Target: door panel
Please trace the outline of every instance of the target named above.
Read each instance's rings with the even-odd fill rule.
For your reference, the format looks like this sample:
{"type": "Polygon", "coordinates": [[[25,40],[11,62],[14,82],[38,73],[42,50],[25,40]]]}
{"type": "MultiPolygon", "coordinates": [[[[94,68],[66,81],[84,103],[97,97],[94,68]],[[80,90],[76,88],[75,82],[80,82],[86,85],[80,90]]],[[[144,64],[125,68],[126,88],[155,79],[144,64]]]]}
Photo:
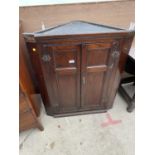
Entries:
{"type": "Polygon", "coordinates": [[[76,46],[70,46],[64,45],[60,46],[48,45],[48,47],[43,48],[43,50],[41,58],[42,60],[42,57],[46,57],[45,56],[46,51],[50,56],[51,57],[48,63],[48,65],[46,65],[47,61],[42,61],[43,65],[44,74],[46,74],[47,79],[45,80],[48,88],[48,94],[50,97],[51,101],[51,105],[56,111],[54,112],[59,113],[64,112],[75,111],[79,108],[80,104],[80,47],[75,45],[76,46]],[[55,90],[56,96],[55,100],[53,100],[53,95],[51,90],[55,90]],[[56,102],[56,107],[55,105],[56,102]]]}
{"type": "Polygon", "coordinates": [[[64,73],[64,75],[60,74],[56,74],[58,75],[58,79],[59,93],[60,100],[61,106],[61,108],[65,110],[66,109],[70,109],[68,108],[73,107],[75,106],[76,109],[76,95],[77,90],[75,89],[77,88],[76,81],[76,74],[65,75],[64,73]]]}
{"type": "Polygon", "coordinates": [[[88,49],[87,54],[87,66],[90,67],[88,66],[93,66],[96,65],[94,66],[105,65],[106,64],[108,53],[108,48],[103,48],[105,49],[100,50],[102,49],[88,49]]]}
{"type": "Polygon", "coordinates": [[[89,110],[97,108],[102,107],[106,109],[110,94],[110,90],[112,89],[113,78],[115,73],[116,67],[119,57],[119,44],[115,45],[111,42],[109,43],[96,43],[92,44],[72,45],[63,45],[61,46],[47,45],[43,47],[40,55],[46,86],[51,103],[53,113],[57,114],[65,112],[75,112],[79,110],[89,110]]]}
{"type": "Polygon", "coordinates": [[[114,70],[114,66],[116,65],[116,60],[115,62],[116,57],[112,56],[115,55],[112,53],[116,52],[116,48],[113,48],[113,43],[111,42],[109,43],[104,43],[88,44],[84,44],[82,47],[82,69],[81,67],[82,72],[81,77],[82,81],[81,96],[81,100],[82,108],[90,108],[101,106],[106,108],[106,104],[108,101],[108,95],[109,97],[108,90],[109,90],[108,86],[112,86],[109,83],[112,79],[111,75],[114,70]]]}
{"type": "Polygon", "coordinates": [[[100,71],[102,72],[88,72],[87,75],[85,87],[86,87],[85,90],[86,94],[85,95],[85,101],[84,105],[87,106],[92,107],[100,105],[101,100],[102,86],[103,82],[102,82],[104,79],[104,72],[100,71]]]}
{"type": "Polygon", "coordinates": [[[63,67],[76,67],[76,60],[75,62],[76,58],[76,51],[74,50],[70,51],[54,51],[54,55],[55,59],[56,68],[63,67]]]}

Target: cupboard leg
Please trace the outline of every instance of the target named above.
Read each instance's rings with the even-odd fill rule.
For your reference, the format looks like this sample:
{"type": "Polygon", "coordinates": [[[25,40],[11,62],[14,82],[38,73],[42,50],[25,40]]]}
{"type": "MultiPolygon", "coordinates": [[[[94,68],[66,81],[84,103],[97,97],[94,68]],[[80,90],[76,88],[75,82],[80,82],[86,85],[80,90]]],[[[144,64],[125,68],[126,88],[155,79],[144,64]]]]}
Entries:
{"type": "Polygon", "coordinates": [[[128,104],[127,110],[128,112],[132,112],[135,108],[135,93],[134,95],[129,105],[128,104]]]}
{"type": "Polygon", "coordinates": [[[134,110],[135,106],[135,102],[133,100],[129,106],[128,104],[127,110],[128,112],[132,112],[134,110]]]}
{"type": "Polygon", "coordinates": [[[45,130],[44,129],[44,128],[40,122],[38,122],[37,128],[41,131],[45,130]]]}

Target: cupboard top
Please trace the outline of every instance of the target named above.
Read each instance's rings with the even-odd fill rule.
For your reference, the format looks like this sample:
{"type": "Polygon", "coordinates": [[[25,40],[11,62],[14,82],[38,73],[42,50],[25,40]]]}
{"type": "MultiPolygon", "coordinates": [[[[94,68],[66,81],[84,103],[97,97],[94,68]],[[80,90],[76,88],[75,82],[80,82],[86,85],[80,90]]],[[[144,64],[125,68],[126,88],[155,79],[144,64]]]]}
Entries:
{"type": "Polygon", "coordinates": [[[120,32],[127,31],[127,30],[114,27],[103,25],[93,23],[82,21],[71,21],[71,22],[61,25],[59,25],[55,27],[49,28],[41,31],[35,32],[32,34],[36,37],[55,36],[70,35],[71,35],[94,34],[105,33],[120,32]]]}
{"type": "Polygon", "coordinates": [[[134,30],[127,30],[109,26],[92,23],[83,21],[74,21],[61,25],[55,27],[32,33],[24,33],[24,37],[27,42],[39,42],[52,40],[57,39],[78,39],[76,38],[83,40],[83,38],[123,38],[134,36],[134,30]]]}
{"type": "Polygon", "coordinates": [[[62,35],[71,35],[84,34],[101,33],[110,32],[114,32],[122,30],[122,29],[112,27],[103,25],[96,24],[88,22],[80,21],[74,21],[61,25],[51,28],[38,32],[35,33],[35,36],[45,36],[62,35]]]}

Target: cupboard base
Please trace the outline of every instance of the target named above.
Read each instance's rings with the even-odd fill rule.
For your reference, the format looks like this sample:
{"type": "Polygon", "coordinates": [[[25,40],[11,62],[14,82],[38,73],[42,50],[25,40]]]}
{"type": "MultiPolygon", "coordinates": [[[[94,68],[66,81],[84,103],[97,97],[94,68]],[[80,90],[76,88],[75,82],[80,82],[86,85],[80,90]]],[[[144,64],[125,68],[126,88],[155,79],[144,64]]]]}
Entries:
{"type": "Polygon", "coordinates": [[[112,106],[110,109],[106,109],[96,110],[82,111],[74,112],[70,112],[59,114],[55,114],[49,113],[47,110],[47,115],[52,116],[55,118],[59,117],[63,117],[74,116],[81,115],[94,114],[101,113],[105,113],[112,108],[112,106]]]}

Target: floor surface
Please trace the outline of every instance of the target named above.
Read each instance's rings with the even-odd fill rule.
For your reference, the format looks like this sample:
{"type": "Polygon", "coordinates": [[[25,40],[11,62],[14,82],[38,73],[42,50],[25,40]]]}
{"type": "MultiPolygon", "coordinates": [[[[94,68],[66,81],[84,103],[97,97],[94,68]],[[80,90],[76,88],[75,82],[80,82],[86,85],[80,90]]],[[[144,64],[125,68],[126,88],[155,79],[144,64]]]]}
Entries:
{"type": "Polygon", "coordinates": [[[73,116],[67,117],[55,118],[46,115],[44,109],[43,109],[41,114],[40,119],[44,127],[44,131],[42,132],[37,129],[33,129],[20,133],[20,139],[19,137],[20,145],[20,155],[134,155],[134,124],[135,119],[134,114],[136,112],[128,113],[126,110],[127,105],[120,95],[118,93],[115,100],[113,109],[109,110],[107,113],[103,113],[84,115],[73,116]]]}

